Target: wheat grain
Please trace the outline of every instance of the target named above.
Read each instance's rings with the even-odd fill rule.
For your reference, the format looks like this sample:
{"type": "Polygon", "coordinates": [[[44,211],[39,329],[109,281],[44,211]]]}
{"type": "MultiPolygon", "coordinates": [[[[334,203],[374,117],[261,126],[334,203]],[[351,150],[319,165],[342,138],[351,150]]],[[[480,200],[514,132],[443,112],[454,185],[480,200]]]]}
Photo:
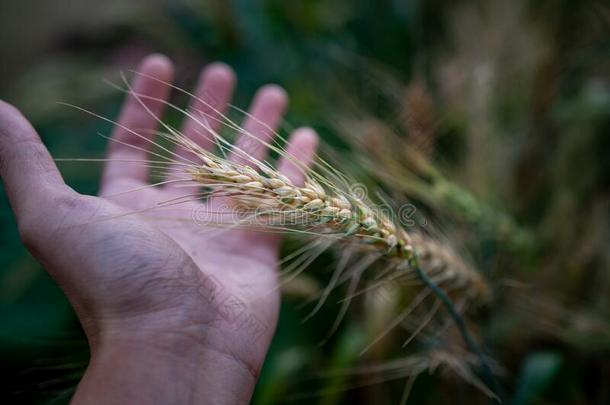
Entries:
{"type": "Polygon", "coordinates": [[[285,176],[261,162],[255,162],[258,171],[247,165],[227,160],[191,145],[191,150],[195,151],[202,163],[198,165],[189,166],[186,170],[192,180],[204,186],[230,197],[233,209],[237,210],[244,223],[251,223],[252,218],[265,227],[281,227],[290,231],[304,231],[318,235],[334,237],[343,242],[358,243],[362,249],[379,253],[384,258],[391,261],[391,265],[400,275],[419,266],[431,277],[450,288],[463,290],[474,299],[488,295],[486,284],[478,273],[468,266],[453,251],[430,238],[415,232],[409,233],[404,228],[397,226],[383,213],[361,199],[339,189],[320,176],[309,172],[303,186],[297,186],[285,176]]]}

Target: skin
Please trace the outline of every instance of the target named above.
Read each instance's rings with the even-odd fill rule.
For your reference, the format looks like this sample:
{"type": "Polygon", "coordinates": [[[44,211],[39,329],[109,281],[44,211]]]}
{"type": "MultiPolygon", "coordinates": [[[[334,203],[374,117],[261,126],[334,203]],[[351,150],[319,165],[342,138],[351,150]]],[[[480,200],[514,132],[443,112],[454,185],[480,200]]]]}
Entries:
{"type": "MultiPolygon", "coordinates": [[[[81,195],[65,184],[53,160],[33,128],[17,109],[0,100],[0,172],[25,245],[58,283],[74,307],[89,341],[91,352],[91,361],[73,399],[74,403],[196,403],[225,404],[248,403],[276,326],[280,302],[277,273],[279,238],[274,235],[242,230],[206,229],[191,219],[193,211],[204,208],[201,202],[191,202],[159,215],[134,213],[153,204],[198,191],[196,184],[172,182],[162,186],[124,193],[148,184],[149,173],[144,165],[126,161],[152,159],[147,152],[151,132],[159,125],[150,112],[160,116],[163,111],[163,102],[140,96],[145,107],[132,95],[128,95],[113,133],[98,197],[81,195]]],[[[286,108],[287,96],[281,88],[269,84],[256,93],[243,127],[260,140],[270,140],[286,108]]],[[[163,55],[150,55],[142,61],[131,87],[136,94],[166,100],[170,89],[158,80],[172,82],[173,66],[163,55]]],[[[222,112],[230,101],[236,78],[229,67],[216,62],[203,69],[194,93],[222,112]]],[[[317,144],[317,136],[310,128],[300,128],[289,137],[288,153],[306,165],[310,163],[317,144]]],[[[209,136],[195,120],[186,118],[181,131],[206,149],[213,147],[209,136]]],[[[278,164],[280,171],[297,183],[303,182],[302,174],[293,163],[284,157],[278,164]]],[[[266,156],[266,149],[242,137],[236,143],[259,160],[266,156]]],[[[213,114],[205,105],[193,99],[192,107],[213,114]]],[[[175,166],[168,178],[176,180],[179,166],[175,166]]],[[[223,201],[211,200],[212,210],[222,206],[223,201]]],[[[189,159],[189,153],[177,148],[176,153],[189,159]]],[[[244,159],[234,154],[231,159],[244,159]]]]}

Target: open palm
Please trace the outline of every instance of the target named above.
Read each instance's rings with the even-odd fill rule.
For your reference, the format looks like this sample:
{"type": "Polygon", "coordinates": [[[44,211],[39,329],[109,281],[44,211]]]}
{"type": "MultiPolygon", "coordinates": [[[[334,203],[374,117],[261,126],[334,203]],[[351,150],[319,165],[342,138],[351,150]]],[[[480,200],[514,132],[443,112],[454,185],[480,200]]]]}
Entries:
{"type": "MultiPolygon", "coordinates": [[[[191,345],[206,347],[194,361],[200,364],[198,373],[211,372],[216,366],[239,370],[243,378],[255,381],[277,322],[279,299],[277,276],[279,238],[274,235],[241,230],[207,228],[193,219],[193,213],[221,209],[224,202],[217,199],[204,203],[193,200],[179,204],[175,209],[147,210],[157,204],[199,192],[196,184],[179,180],[180,167],[173,167],[165,185],[147,188],[149,173],[143,161],[150,159],[148,149],[169,92],[172,73],[171,63],[164,57],[153,54],[142,62],[114,131],[102,180],[100,197],[82,196],[66,186],[48,153],[31,127],[18,111],[3,102],[0,106],[0,169],[24,242],[61,286],[75,308],[92,347],[114,344],[148,345],[165,350],[191,345]]],[[[211,116],[225,109],[230,99],[235,81],[231,69],[221,64],[213,64],[203,70],[190,110],[211,116]]],[[[270,140],[288,102],[284,93],[278,86],[265,86],[257,94],[243,127],[252,136],[263,141],[270,140]]],[[[287,152],[308,165],[316,149],[317,137],[310,129],[299,129],[291,136],[287,152]]],[[[213,138],[197,120],[187,118],[180,132],[204,148],[213,148],[213,138]]],[[[266,151],[262,143],[252,143],[243,135],[237,142],[238,149],[258,159],[264,159],[266,151]]],[[[280,171],[297,183],[304,181],[295,165],[284,159],[278,163],[280,171]]],[[[251,387],[235,393],[236,399],[249,399],[251,387]]],[[[186,150],[177,149],[173,152],[187,159],[192,158],[186,150]]],[[[232,159],[244,159],[243,154],[233,153],[232,159]]]]}

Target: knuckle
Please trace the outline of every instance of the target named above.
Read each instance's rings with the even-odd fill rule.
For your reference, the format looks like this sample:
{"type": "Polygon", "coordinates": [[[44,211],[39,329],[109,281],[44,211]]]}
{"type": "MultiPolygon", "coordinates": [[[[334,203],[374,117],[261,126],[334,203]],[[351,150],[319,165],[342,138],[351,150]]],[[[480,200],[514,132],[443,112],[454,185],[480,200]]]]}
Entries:
{"type": "Polygon", "coordinates": [[[13,139],[0,141],[0,173],[4,173],[13,167],[16,167],[19,161],[26,161],[31,162],[36,165],[41,165],[45,171],[49,171],[53,168],[44,167],[48,153],[47,149],[37,138],[23,137],[19,137],[13,139]]]}
{"type": "Polygon", "coordinates": [[[65,212],[73,210],[80,204],[82,196],[79,194],[67,188],[61,192],[56,194],[52,199],[51,203],[54,208],[59,212],[65,212]]]}
{"type": "Polygon", "coordinates": [[[55,214],[63,213],[76,208],[79,201],[80,195],[72,191],[63,191],[51,194],[47,202],[48,206],[43,206],[29,207],[27,212],[20,215],[18,219],[18,230],[19,236],[23,244],[32,252],[37,251],[43,241],[48,241],[49,237],[56,227],[57,220],[55,214]]]}
{"type": "Polygon", "coordinates": [[[15,130],[19,128],[20,125],[19,118],[22,117],[21,113],[14,106],[0,101],[0,137],[11,137],[15,130]]]}

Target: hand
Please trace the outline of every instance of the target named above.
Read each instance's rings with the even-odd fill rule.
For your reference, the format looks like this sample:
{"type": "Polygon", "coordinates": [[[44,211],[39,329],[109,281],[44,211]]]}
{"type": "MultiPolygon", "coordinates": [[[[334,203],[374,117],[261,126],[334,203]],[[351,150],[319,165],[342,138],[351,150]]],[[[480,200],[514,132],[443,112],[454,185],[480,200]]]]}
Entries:
{"type": "MultiPolygon", "coordinates": [[[[0,173],[17,220],[22,241],[61,287],[76,310],[91,347],[91,362],[73,400],[85,402],[160,403],[166,402],[247,403],[250,397],[276,325],[280,301],[277,276],[279,238],[274,235],[243,230],[204,229],[192,220],[192,212],[203,207],[202,202],[190,201],[173,210],[138,212],[161,202],[197,192],[196,184],[176,180],[175,173],[166,185],[146,189],[149,174],[143,161],[153,159],[148,152],[158,122],[150,113],[160,117],[170,89],[164,82],[172,81],[172,63],[161,55],[151,55],[142,62],[113,133],[101,184],[101,197],[81,196],[65,184],[48,152],[31,126],[15,108],[0,101],[0,173]]],[[[258,91],[243,127],[257,138],[266,141],[271,139],[286,106],[287,96],[278,86],[265,86],[258,91]]],[[[225,109],[231,96],[235,80],[231,69],[221,64],[212,64],[203,70],[195,94],[206,103],[193,99],[191,107],[212,116],[225,109]]],[[[290,136],[288,152],[306,165],[312,160],[318,139],[311,129],[299,129],[290,136]]],[[[186,118],[181,133],[205,148],[213,148],[213,138],[194,118],[186,118]]],[[[258,142],[254,146],[242,135],[237,145],[258,159],[265,159],[266,150],[258,142]]],[[[301,172],[284,157],[278,164],[281,171],[297,183],[304,181],[301,172]]],[[[175,153],[187,159],[191,158],[185,150],[177,149],[175,153]]],[[[209,201],[213,210],[219,202],[209,201]]],[[[235,153],[232,159],[244,159],[235,153]]]]}

